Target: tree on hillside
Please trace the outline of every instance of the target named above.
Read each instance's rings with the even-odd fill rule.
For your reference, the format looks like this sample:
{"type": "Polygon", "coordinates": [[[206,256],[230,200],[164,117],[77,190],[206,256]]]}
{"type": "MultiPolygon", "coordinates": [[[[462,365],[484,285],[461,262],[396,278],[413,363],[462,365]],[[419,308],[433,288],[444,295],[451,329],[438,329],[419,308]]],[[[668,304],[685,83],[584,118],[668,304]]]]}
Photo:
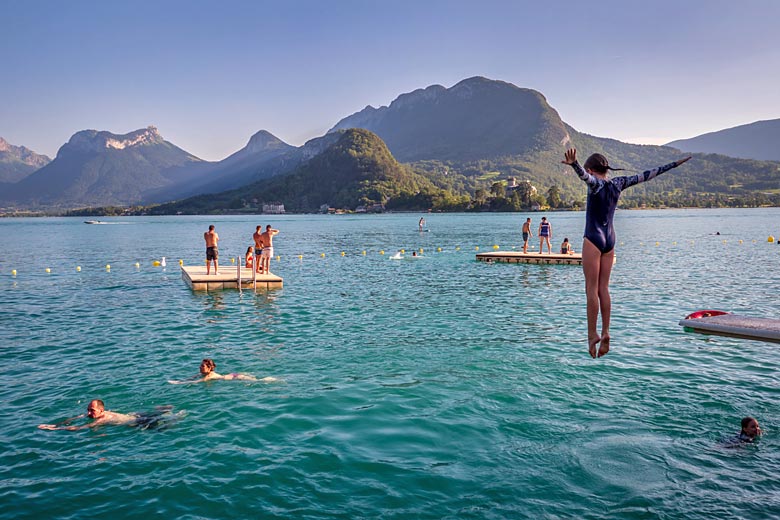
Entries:
{"type": "Polygon", "coordinates": [[[561,197],[560,190],[557,185],[553,185],[548,189],[547,196],[547,202],[550,207],[554,209],[560,207],[562,202],[561,197]]]}

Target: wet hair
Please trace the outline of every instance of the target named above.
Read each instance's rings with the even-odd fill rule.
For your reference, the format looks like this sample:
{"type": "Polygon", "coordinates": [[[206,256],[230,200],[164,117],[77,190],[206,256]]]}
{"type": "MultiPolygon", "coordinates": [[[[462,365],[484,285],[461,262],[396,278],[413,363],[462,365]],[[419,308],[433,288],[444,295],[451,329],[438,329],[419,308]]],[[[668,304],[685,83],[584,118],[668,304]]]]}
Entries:
{"type": "Polygon", "coordinates": [[[565,239],[562,241],[567,242],[570,240],[568,238],[563,238],[565,239]]]}
{"type": "Polygon", "coordinates": [[[203,359],[201,364],[204,364],[213,371],[216,367],[216,363],[213,360],[209,358],[204,358],[206,359],[203,359]]]}
{"type": "Polygon", "coordinates": [[[741,426],[742,430],[743,430],[751,424],[751,422],[756,422],[758,421],[754,418],[749,416],[748,417],[744,417],[741,421],[741,426]]]}
{"type": "Polygon", "coordinates": [[[623,170],[622,168],[613,168],[609,166],[607,158],[601,154],[595,153],[590,156],[585,162],[583,166],[585,170],[590,170],[602,174],[606,174],[608,170],[616,171],[623,170]]]}
{"type": "Polygon", "coordinates": [[[267,225],[266,228],[268,230],[269,230],[273,227],[271,225],[267,225]]]}
{"type": "Polygon", "coordinates": [[[209,231],[213,231],[215,228],[215,226],[214,225],[210,225],[209,227],[209,231]]]}
{"type": "Polygon", "coordinates": [[[102,400],[98,399],[94,399],[88,404],[88,408],[92,403],[94,403],[99,406],[101,410],[104,410],[105,408],[104,402],[102,400]]]}

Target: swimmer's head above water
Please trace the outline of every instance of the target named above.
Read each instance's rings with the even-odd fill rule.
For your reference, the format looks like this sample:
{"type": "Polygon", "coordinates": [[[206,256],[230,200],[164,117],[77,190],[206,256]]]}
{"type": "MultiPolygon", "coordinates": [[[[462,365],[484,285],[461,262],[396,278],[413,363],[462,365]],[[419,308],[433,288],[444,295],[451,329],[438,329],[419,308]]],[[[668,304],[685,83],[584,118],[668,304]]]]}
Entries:
{"type": "Polygon", "coordinates": [[[88,405],[87,412],[87,416],[93,419],[97,419],[104,415],[105,407],[103,400],[96,399],[91,401],[88,405]]]}
{"type": "Polygon", "coordinates": [[[751,440],[751,441],[755,439],[755,437],[762,435],[762,431],[758,422],[755,418],[749,416],[742,419],[741,424],[741,429],[740,436],[744,437],[751,440]]]}
{"type": "Polygon", "coordinates": [[[200,371],[201,375],[207,375],[215,370],[216,364],[211,358],[206,358],[201,361],[200,367],[200,371]]]}

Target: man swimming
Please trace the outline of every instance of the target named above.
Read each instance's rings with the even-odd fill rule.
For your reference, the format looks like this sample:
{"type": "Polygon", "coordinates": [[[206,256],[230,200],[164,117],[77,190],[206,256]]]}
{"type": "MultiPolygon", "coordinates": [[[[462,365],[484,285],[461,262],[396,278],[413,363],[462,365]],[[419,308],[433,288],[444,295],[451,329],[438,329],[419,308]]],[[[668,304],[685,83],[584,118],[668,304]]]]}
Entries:
{"type": "Polygon", "coordinates": [[[126,414],[109,411],[105,409],[105,405],[102,400],[96,399],[88,403],[87,413],[67,419],[57,424],[42,424],[37,427],[43,430],[65,430],[74,431],[89,428],[94,428],[105,425],[124,425],[140,427],[143,429],[154,428],[160,426],[165,415],[170,415],[172,408],[171,406],[162,406],[155,408],[153,412],[126,414]],[[71,426],[70,422],[84,417],[92,418],[92,422],[78,426],[71,426]]]}

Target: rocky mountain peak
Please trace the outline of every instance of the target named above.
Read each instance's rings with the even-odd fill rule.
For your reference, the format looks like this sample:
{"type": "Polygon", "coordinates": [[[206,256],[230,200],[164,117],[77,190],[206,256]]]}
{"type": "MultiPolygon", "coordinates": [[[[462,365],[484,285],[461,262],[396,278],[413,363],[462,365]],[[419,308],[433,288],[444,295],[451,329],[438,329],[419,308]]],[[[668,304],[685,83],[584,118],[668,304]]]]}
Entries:
{"type": "Polygon", "coordinates": [[[66,148],[76,151],[102,152],[108,149],[115,149],[120,150],[140,146],[161,144],[165,142],[155,126],[150,126],[144,129],[140,129],[123,135],[114,134],[106,131],[89,130],[85,130],[78,132],[72,136],[68,143],[59,150],[61,151],[66,148]]]}

